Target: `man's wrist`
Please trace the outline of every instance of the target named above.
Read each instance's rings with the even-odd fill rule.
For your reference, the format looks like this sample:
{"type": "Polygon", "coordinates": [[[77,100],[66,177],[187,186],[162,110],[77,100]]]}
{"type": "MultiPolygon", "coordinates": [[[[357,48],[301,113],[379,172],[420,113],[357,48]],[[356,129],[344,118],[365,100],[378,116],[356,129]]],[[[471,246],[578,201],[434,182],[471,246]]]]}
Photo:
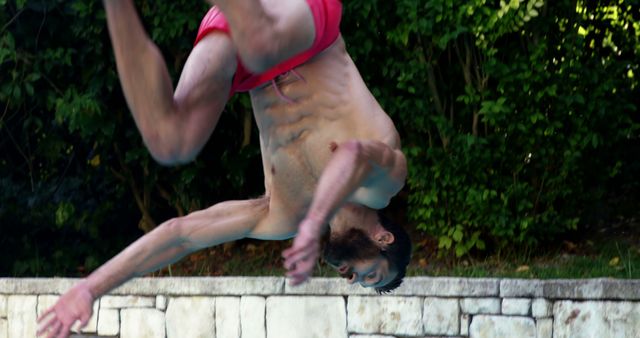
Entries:
{"type": "Polygon", "coordinates": [[[309,212],[306,216],[303,222],[307,224],[307,226],[311,228],[309,229],[317,233],[322,233],[323,230],[326,222],[326,217],[321,214],[317,213],[309,212]]]}
{"type": "Polygon", "coordinates": [[[85,278],[86,279],[82,279],[76,286],[76,288],[79,288],[86,292],[90,295],[93,300],[97,299],[95,292],[91,287],[89,281],[85,278]]]}

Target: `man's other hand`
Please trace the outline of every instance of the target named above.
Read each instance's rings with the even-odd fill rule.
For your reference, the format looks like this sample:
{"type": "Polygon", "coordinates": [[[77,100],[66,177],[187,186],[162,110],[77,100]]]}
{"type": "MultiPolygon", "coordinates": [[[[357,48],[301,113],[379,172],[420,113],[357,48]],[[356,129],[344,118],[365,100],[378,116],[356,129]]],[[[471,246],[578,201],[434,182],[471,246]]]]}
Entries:
{"type": "Polygon", "coordinates": [[[287,277],[290,277],[290,285],[298,285],[306,281],[312,274],[314,268],[319,256],[320,248],[320,231],[321,225],[310,219],[306,219],[300,224],[298,233],[293,242],[293,246],[283,252],[283,258],[285,259],[284,266],[287,270],[287,277]]]}
{"type": "Polygon", "coordinates": [[[39,328],[37,335],[42,336],[46,334],[46,338],[64,338],[68,337],[72,327],[77,321],[81,321],[78,330],[86,326],[93,313],[93,302],[95,300],[84,281],[76,285],[60,297],[56,304],[47,310],[38,318],[39,328]]]}

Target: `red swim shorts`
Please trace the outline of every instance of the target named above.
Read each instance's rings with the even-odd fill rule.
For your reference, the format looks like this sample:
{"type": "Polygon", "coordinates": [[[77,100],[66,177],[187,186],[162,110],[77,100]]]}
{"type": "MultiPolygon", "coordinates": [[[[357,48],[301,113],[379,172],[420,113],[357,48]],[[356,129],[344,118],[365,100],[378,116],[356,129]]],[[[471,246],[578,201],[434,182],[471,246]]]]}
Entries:
{"type": "MultiPolygon", "coordinates": [[[[339,34],[339,28],[342,12],[342,5],[341,0],[306,0],[310,8],[313,15],[316,35],[312,47],[305,51],[281,63],[261,74],[253,74],[247,70],[238,57],[238,65],[234,77],[231,91],[231,95],[237,92],[248,91],[302,64],[331,45],[337,38],[339,34]]],[[[202,20],[194,45],[198,43],[204,36],[213,31],[221,31],[229,34],[230,30],[229,24],[223,14],[218,8],[214,6],[208,12],[202,20]]]]}

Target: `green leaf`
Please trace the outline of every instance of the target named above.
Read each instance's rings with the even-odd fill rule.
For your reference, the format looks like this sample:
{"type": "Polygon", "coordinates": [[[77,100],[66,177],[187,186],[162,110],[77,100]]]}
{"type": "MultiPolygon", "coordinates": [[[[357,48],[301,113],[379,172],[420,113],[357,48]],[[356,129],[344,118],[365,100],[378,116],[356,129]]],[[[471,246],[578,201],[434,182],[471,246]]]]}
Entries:
{"type": "Polygon", "coordinates": [[[479,239],[476,242],[476,247],[480,250],[485,250],[486,246],[485,247],[485,242],[483,240],[479,239]]]}
{"type": "Polygon", "coordinates": [[[455,242],[460,242],[462,240],[463,236],[463,234],[460,228],[458,228],[453,232],[453,236],[452,237],[455,242]]]}
{"type": "Polygon", "coordinates": [[[441,248],[447,249],[451,248],[452,244],[453,243],[451,238],[447,236],[442,236],[439,238],[439,242],[438,247],[441,248]]]}

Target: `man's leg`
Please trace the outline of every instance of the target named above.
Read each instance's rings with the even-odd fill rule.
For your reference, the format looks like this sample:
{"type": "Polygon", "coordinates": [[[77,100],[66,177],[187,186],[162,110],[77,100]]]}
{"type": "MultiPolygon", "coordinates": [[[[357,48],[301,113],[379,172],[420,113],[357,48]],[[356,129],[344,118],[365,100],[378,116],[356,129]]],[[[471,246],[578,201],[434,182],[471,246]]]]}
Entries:
{"type": "Polygon", "coordinates": [[[315,34],[314,19],[308,4],[305,0],[215,0],[214,3],[221,9],[230,25],[232,38],[244,65],[252,72],[261,73],[286,60],[310,48],[314,42],[315,34]]]}
{"type": "Polygon", "coordinates": [[[229,95],[231,83],[237,65],[235,45],[227,35],[219,33],[209,34],[194,48],[187,61],[174,96],[172,83],[166,65],[158,48],[149,38],[145,32],[131,0],[104,0],[108,25],[122,87],[133,116],[147,146],[154,157],[160,162],[168,164],[186,162],[192,159],[201,150],[215,127],[229,95]]]}

